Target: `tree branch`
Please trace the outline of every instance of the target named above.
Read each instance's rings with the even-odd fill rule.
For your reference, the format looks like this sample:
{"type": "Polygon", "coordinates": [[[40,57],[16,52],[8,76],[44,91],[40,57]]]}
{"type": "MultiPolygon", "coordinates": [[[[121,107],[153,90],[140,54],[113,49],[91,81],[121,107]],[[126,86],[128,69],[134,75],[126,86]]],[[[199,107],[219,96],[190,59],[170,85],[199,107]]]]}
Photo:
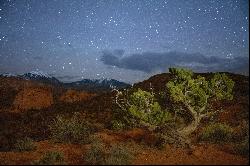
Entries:
{"type": "Polygon", "coordinates": [[[184,104],[194,117],[197,117],[197,113],[187,102],[183,102],[184,104]]]}
{"type": "MultiPolygon", "coordinates": [[[[112,90],[117,92],[115,100],[115,103],[124,111],[126,111],[126,109],[120,104],[118,100],[120,94],[121,96],[122,92],[121,92],[116,89],[114,89],[112,90]]],[[[125,103],[128,104],[129,106],[129,103],[125,103]]]]}
{"type": "Polygon", "coordinates": [[[217,111],[205,113],[200,115],[201,118],[208,117],[209,117],[221,111],[219,110],[215,110],[217,111]]]}

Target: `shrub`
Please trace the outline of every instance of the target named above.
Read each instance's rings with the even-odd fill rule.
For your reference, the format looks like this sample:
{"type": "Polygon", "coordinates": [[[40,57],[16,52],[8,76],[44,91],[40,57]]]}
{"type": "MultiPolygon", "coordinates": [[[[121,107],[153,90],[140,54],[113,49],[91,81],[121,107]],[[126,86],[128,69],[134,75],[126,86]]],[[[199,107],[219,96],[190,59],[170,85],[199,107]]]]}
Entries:
{"type": "Polygon", "coordinates": [[[124,123],[120,121],[116,120],[112,120],[111,123],[112,126],[110,127],[114,130],[120,130],[125,128],[126,127],[124,123]]]}
{"type": "Polygon", "coordinates": [[[93,142],[91,143],[91,147],[89,151],[85,154],[84,158],[87,163],[90,164],[98,165],[102,163],[105,155],[105,145],[100,141],[102,140],[96,139],[94,138],[93,142]]]}
{"type": "Polygon", "coordinates": [[[32,164],[39,165],[65,165],[66,163],[64,161],[64,156],[61,152],[53,151],[49,151],[48,153],[47,151],[39,161],[36,161],[32,164]]]}
{"type": "Polygon", "coordinates": [[[232,138],[233,129],[229,126],[225,124],[219,123],[214,123],[216,124],[211,124],[205,127],[202,132],[200,138],[201,141],[206,141],[217,142],[226,142],[231,140],[232,138]]]}
{"type": "Polygon", "coordinates": [[[115,144],[114,146],[113,144],[109,152],[109,153],[104,160],[103,164],[106,165],[126,165],[131,164],[131,160],[133,159],[133,154],[129,148],[124,145],[120,144],[115,144]]]}
{"type": "Polygon", "coordinates": [[[126,146],[122,144],[116,144],[111,146],[111,148],[108,148],[98,139],[92,142],[90,150],[86,153],[84,157],[85,161],[89,164],[98,165],[125,165],[129,164],[133,157],[133,154],[131,150],[126,146]]]}
{"type": "Polygon", "coordinates": [[[249,137],[247,137],[247,139],[246,137],[244,141],[243,139],[243,141],[239,143],[234,146],[234,152],[238,154],[243,155],[249,156],[249,137]]]}
{"type": "Polygon", "coordinates": [[[128,129],[133,128],[138,126],[138,123],[136,119],[134,119],[134,118],[127,110],[126,108],[126,110],[120,109],[114,109],[113,112],[112,117],[111,126],[110,126],[112,130],[117,130],[128,129]]]}
{"type": "Polygon", "coordinates": [[[14,149],[18,151],[31,151],[36,149],[36,147],[32,139],[27,137],[23,138],[25,139],[21,139],[17,140],[17,141],[14,146],[14,149]]]}
{"type": "Polygon", "coordinates": [[[164,126],[162,126],[156,129],[153,134],[154,134],[156,140],[154,146],[160,149],[164,148],[166,144],[171,144],[176,147],[179,147],[186,148],[190,146],[190,139],[186,137],[183,137],[177,130],[176,131],[177,127],[175,123],[171,123],[164,126]]]}
{"type": "Polygon", "coordinates": [[[64,117],[60,116],[57,116],[55,120],[53,122],[49,127],[51,132],[51,136],[52,140],[56,142],[75,143],[88,143],[89,141],[89,135],[90,135],[92,131],[89,124],[87,122],[83,122],[79,117],[77,114],[74,114],[72,118],[68,119],[64,117]]]}

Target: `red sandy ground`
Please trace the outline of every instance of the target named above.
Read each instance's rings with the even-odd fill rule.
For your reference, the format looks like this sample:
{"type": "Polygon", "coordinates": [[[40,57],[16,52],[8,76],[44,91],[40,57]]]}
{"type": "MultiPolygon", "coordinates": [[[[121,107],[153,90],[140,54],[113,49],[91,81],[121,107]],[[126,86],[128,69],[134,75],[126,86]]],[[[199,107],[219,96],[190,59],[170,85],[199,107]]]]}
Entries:
{"type": "MultiPolygon", "coordinates": [[[[240,165],[238,164],[245,165],[249,164],[249,159],[241,156],[231,154],[221,150],[220,145],[205,144],[201,145],[196,145],[191,153],[185,149],[177,148],[167,145],[164,149],[160,150],[153,148],[142,148],[132,163],[137,165],[160,164],[166,164],[177,165],[181,164],[210,165],[240,165]]],[[[42,141],[40,142],[36,142],[37,148],[35,151],[27,152],[0,152],[0,164],[32,164],[33,161],[40,159],[45,152],[50,151],[59,151],[64,154],[65,162],[70,165],[72,164],[76,165],[85,164],[83,157],[85,152],[89,149],[89,145],[58,144],[47,141],[42,141]]],[[[140,136],[139,129],[134,131],[130,131],[124,134],[120,134],[109,132],[103,132],[98,134],[105,144],[109,144],[126,141],[130,137],[140,136]]]]}

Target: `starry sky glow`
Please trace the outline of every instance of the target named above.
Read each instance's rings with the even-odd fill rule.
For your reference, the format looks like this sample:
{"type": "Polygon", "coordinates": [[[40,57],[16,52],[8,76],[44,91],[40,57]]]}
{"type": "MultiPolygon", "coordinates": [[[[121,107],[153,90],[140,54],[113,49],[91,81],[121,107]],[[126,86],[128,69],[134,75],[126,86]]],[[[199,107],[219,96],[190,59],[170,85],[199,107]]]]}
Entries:
{"type": "Polygon", "coordinates": [[[249,66],[249,0],[40,0],[0,0],[0,74],[8,72],[18,74],[36,70],[43,71],[58,78],[63,81],[74,81],[86,78],[111,78],[130,83],[141,81],[156,73],[167,72],[168,67],[177,66],[188,67],[198,72],[219,71],[225,71],[248,74],[249,66]]]}

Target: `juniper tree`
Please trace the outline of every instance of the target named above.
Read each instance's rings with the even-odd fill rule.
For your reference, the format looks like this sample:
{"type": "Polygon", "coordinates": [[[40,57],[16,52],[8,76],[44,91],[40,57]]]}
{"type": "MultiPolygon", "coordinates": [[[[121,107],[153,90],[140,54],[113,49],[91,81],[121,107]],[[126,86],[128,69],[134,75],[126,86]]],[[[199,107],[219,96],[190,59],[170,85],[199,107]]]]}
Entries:
{"type": "Polygon", "coordinates": [[[120,117],[120,121],[122,119],[126,119],[126,123],[130,123],[127,125],[132,125],[132,127],[135,123],[140,126],[144,126],[153,131],[156,127],[161,125],[165,123],[171,119],[171,114],[166,110],[162,110],[160,105],[159,104],[156,100],[153,92],[150,92],[144,91],[139,88],[139,89],[131,94],[124,98],[120,98],[118,97],[125,95],[120,91],[116,91],[118,92],[116,96],[116,104],[120,107],[121,111],[123,111],[122,115],[127,117],[120,117]]]}
{"type": "Polygon", "coordinates": [[[173,79],[166,84],[171,99],[174,104],[179,106],[183,111],[187,111],[193,117],[193,121],[187,126],[179,130],[180,133],[184,135],[188,135],[192,133],[198,126],[202,118],[210,116],[215,112],[208,111],[207,109],[212,100],[233,100],[232,90],[233,92],[234,82],[224,73],[222,74],[218,73],[214,74],[213,78],[208,81],[203,77],[199,76],[198,75],[195,79],[191,70],[176,68],[170,68],[169,71],[174,77],[173,79]]]}

